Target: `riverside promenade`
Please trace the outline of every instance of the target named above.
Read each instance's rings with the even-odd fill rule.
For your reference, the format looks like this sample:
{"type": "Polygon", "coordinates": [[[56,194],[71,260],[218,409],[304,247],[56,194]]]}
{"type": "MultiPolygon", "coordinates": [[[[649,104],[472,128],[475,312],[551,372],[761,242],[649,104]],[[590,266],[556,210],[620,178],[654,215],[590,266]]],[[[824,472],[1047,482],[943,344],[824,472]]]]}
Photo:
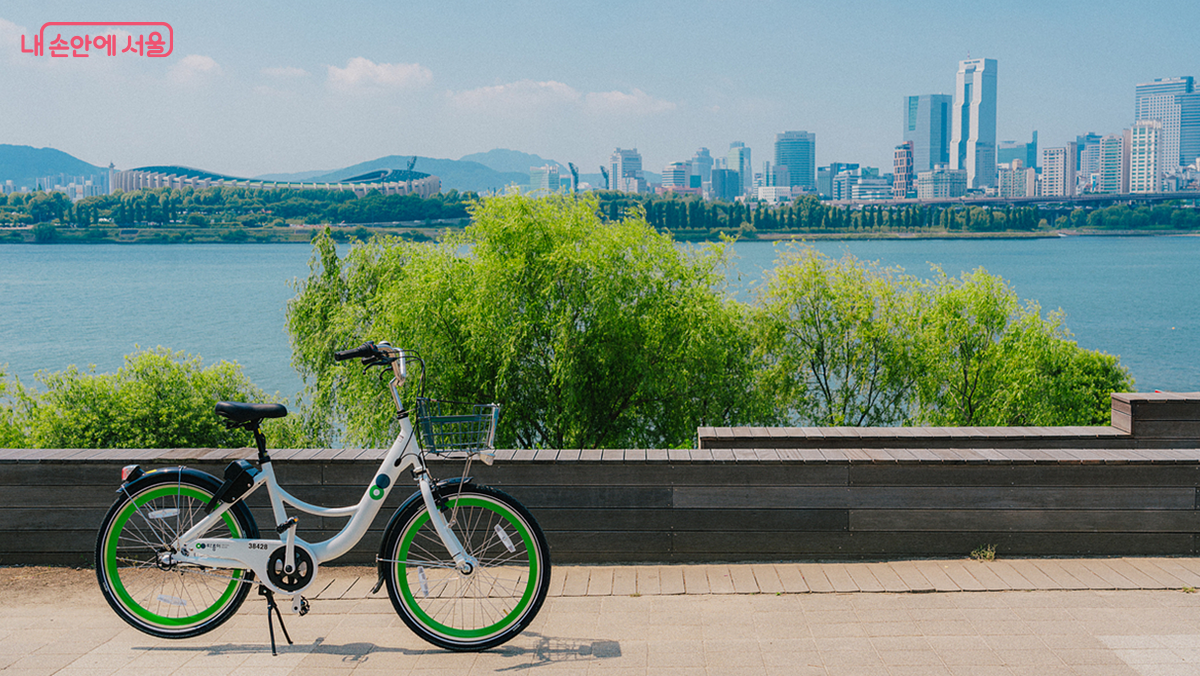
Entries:
{"type": "Polygon", "coordinates": [[[0,567],[0,668],[6,676],[48,674],[108,675],[326,674],[469,675],[479,674],[740,675],[858,676],[941,675],[1011,676],[1022,675],[1164,676],[1200,673],[1200,559],[1150,557],[1078,559],[918,560],[885,562],[555,567],[550,597],[531,627],[509,644],[481,653],[453,653],[425,644],[408,631],[383,594],[370,595],[375,571],[364,567],[324,567],[309,616],[284,616],[295,645],[280,644],[278,657],[270,654],[263,603],[253,595],[231,621],[205,636],[178,641],[152,638],[121,623],[102,599],[91,570],[41,567],[0,567]]]}

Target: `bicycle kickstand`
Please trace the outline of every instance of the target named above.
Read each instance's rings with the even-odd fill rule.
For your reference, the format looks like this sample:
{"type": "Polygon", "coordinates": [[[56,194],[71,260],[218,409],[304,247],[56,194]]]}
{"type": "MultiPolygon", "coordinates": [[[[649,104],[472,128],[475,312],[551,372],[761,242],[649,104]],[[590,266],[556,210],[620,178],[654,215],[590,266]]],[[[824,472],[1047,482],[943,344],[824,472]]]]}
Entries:
{"type": "Polygon", "coordinates": [[[273,592],[264,585],[260,585],[259,590],[259,594],[265,597],[267,601],[267,614],[271,645],[272,655],[277,656],[275,637],[273,626],[272,610],[279,621],[283,634],[289,645],[293,645],[293,641],[290,638],[278,607],[274,600],[273,592]]]}

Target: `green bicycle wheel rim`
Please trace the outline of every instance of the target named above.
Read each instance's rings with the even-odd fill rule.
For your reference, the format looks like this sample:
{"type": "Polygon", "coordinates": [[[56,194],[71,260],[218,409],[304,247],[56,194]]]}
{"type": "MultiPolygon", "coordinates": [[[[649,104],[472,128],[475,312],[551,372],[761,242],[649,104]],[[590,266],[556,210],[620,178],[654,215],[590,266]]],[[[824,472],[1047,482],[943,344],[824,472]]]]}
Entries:
{"type": "MultiPolygon", "coordinates": [[[[242,570],[234,571],[230,583],[220,597],[213,604],[196,614],[182,617],[167,617],[153,613],[134,600],[115,571],[117,571],[117,542],[126,523],[141,506],[154,499],[169,496],[188,496],[207,503],[211,496],[193,487],[184,485],[165,485],[142,493],[128,503],[126,507],[114,520],[105,544],[106,579],[110,588],[124,606],[140,619],[155,625],[176,628],[185,627],[203,622],[226,606],[242,582],[242,570]]],[[[241,537],[241,532],[231,513],[227,511],[222,517],[234,537],[241,537]]]]}
{"type": "Polygon", "coordinates": [[[476,639],[485,638],[508,627],[527,610],[539,583],[537,572],[540,568],[536,543],[522,520],[500,502],[479,497],[469,496],[447,501],[449,506],[476,506],[494,511],[505,517],[517,530],[530,556],[529,565],[529,578],[521,598],[511,611],[498,621],[488,626],[476,629],[459,629],[447,626],[435,620],[420,607],[412,593],[403,569],[412,541],[420,529],[430,518],[427,510],[410,525],[402,538],[397,558],[397,580],[400,593],[405,605],[414,616],[428,628],[449,637],[459,639],[476,639]]]}

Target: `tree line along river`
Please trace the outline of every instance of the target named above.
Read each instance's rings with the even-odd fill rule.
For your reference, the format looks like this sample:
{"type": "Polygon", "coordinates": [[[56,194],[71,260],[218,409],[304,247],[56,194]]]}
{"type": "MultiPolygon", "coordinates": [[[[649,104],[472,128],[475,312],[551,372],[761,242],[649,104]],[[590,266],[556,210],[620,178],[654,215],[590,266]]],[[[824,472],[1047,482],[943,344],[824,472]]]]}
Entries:
{"type": "MultiPolygon", "coordinates": [[[[303,384],[290,364],[291,352],[285,327],[286,303],[294,294],[294,281],[307,275],[311,248],[306,244],[212,245],[0,245],[0,367],[30,383],[36,370],[95,365],[100,372],[114,372],[134,347],[153,348],[159,345],[203,356],[206,364],[224,359],[240,363],[251,380],[265,390],[292,398],[303,384]]],[[[1022,299],[1037,300],[1044,312],[1060,308],[1066,312],[1065,323],[1082,347],[1117,354],[1136,379],[1139,391],[1200,391],[1200,237],[1061,237],[1034,239],[947,239],[821,240],[812,245],[836,259],[846,252],[926,278],[933,263],[952,276],[980,267],[1007,280],[1022,299]]],[[[738,242],[730,271],[730,292],[748,302],[788,243],[738,242]]]]}

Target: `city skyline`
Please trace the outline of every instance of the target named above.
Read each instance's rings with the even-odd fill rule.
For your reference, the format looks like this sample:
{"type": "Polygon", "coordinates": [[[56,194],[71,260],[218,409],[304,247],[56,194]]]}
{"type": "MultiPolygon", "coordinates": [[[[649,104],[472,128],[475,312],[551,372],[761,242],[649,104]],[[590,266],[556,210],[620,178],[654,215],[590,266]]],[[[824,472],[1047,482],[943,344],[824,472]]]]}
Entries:
{"type": "Polygon", "coordinates": [[[0,119],[7,121],[0,143],[55,147],[97,165],[185,164],[237,176],[329,169],[392,154],[455,158],[495,148],[513,148],[596,172],[616,148],[639,148],[652,171],[689,158],[702,146],[722,156],[731,142],[743,141],[759,160],[772,157],[774,135],[799,128],[820,136],[815,163],[849,162],[888,168],[901,137],[895,103],[911,95],[953,94],[955,65],[973,56],[1003,61],[1004,74],[998,83],[997,140],[1027,140],[1036,129],[1043,146],[1060,146],[1084,133],[1112,134],[1130,126],[1135,84],[1194,74],[1200,64],[1186,48],[1189,27],[1200,23],[1200,6],[1150,1],[1133,17],[1117,2],[1014,3],[962,13],[958,3],[930,0],[900,7],[881,3],[851,12],[832,6],[666,2],[652,7],[616,2],[602,10],[532,2],[501,8],[482,3],[458,3],[454,9],[348,2],[335,13],[316,3],[209,3],[181,6],[119,1],[98,9],[75,0],[4,7],[0,13],[0,81],[8,94],[0,104],[0,119]],[[31,37],[46,21],[94,21],[114,18],[165,21],[174,27],[177,50],[164,60],[102,57],[86,60],[38,58],[20,52],[21,36],[31,37]]]}

